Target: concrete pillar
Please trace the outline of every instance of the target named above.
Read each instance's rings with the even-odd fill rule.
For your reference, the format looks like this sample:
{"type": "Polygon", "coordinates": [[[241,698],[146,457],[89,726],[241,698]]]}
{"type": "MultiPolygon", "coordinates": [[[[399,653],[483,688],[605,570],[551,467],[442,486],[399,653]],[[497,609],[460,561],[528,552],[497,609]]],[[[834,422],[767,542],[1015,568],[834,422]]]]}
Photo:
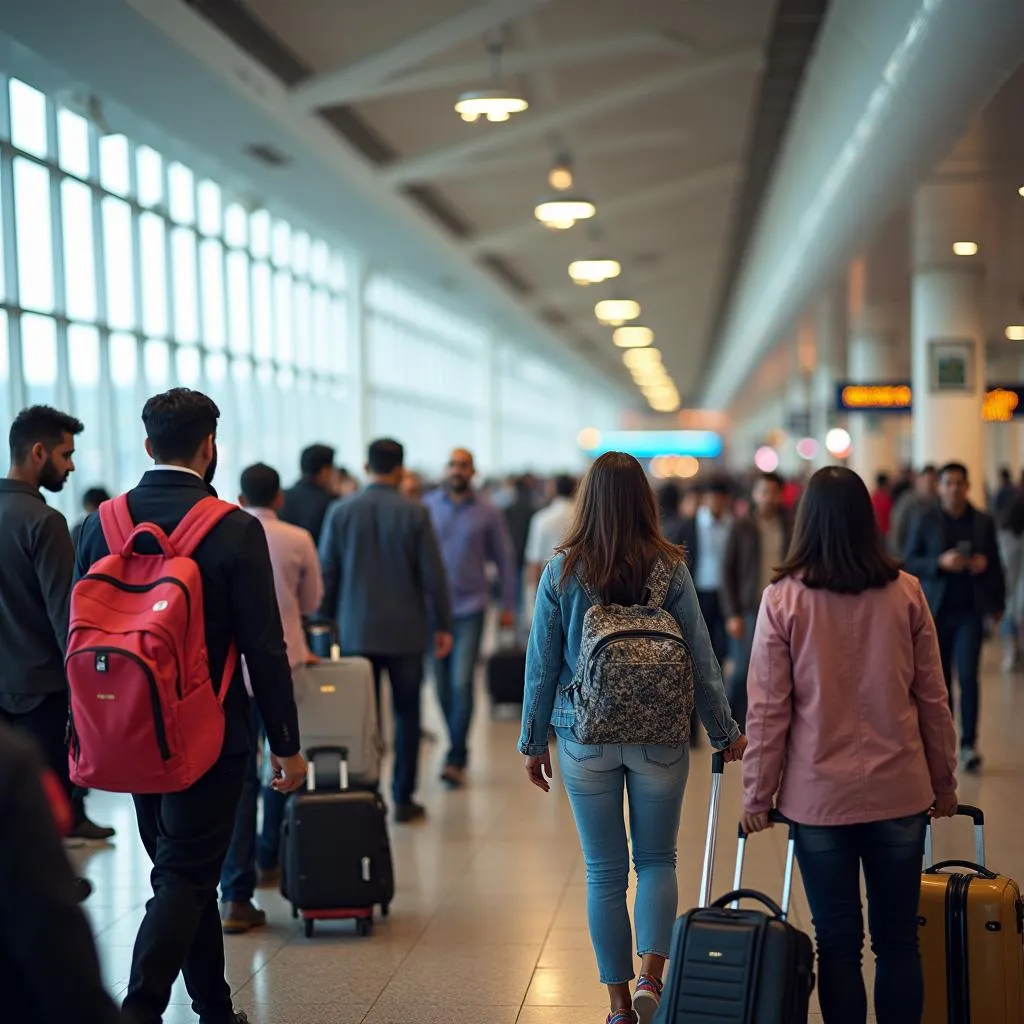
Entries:
{"type": "Polygon", "coordinates": [[[819,444],[818,454],[813,463],[814,468],[819,468],[833,461],[825,448],[825,439],[829,430],[835,423],[836,384],[844,362],[847,348],[847,323],[845,287],[844,283],[829,286],[816,302],[814,312],[814,330],[816,350],[816,363],[811,382],[811,435],[819,444]]]}
{"type": "MultiPolygon", "coordinates": [[[[372,403],[372,391],[369,380],[369,351],[365,294],[372,270],[364,260],[353,257],[348,262],[347,340],[350,375],[350,442],[346,447],[346,458],[350,464],[362,465],[374,429],[372,403]]],[[[343,343],[340,338],[335,343],[343,343]]]]}
{"type": "MultiPolygon", "coordinates": [[[[850,413],[847,429],[851,437],[852,452],[847,464],[863,478],[869,487],[873,487],[876,475],[882,471],[895,472],[898,467],[899,457],[896,440],[899,427],[898,419],[893,415],[865,413],[850,413]]],[[[894,381],[896,375],[895,340],[886,329],[885,317],[880,313],[873,316],[865,313],[859,319],[849,338],[848,355],[848,372],[851,383],[884,383],[894,381]]]]}

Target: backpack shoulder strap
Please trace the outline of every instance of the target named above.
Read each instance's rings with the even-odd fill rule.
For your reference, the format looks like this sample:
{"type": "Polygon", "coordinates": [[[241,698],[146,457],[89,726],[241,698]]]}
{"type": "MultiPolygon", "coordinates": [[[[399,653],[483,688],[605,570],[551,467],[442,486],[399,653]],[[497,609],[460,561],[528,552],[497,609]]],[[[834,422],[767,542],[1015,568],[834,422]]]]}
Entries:
{"type": "Polygon", "coordinates": [[[581,572],[575,573],[577,581],[584,592],[593,605],[597,605],[601,604],[600,598],[590,582],[581,572]]]}
{"type": "Polygon", "coordinates": [[[669,566],[663,558],[658,558],[653,566],[647,582],[648,596],[646,606],[652,608],[659,608],[663,606],[668,594],[674,574],[674,567],[669,566]]]}
{"type": "Polygon", "coordinates": [[[136,527],[129,510],[127,493],[101,503],[98,511],[104,539],[111,554],[120,553],[136,527]]]}
{"type": "Polygon", "coordinates": [[[170,542],[176,554],[182,557],[191,557],[198,546],[224,517],[237,508],[233,505],[212,496],[203,498],[193,506],[180,522],[170,536],[170,542]]]}

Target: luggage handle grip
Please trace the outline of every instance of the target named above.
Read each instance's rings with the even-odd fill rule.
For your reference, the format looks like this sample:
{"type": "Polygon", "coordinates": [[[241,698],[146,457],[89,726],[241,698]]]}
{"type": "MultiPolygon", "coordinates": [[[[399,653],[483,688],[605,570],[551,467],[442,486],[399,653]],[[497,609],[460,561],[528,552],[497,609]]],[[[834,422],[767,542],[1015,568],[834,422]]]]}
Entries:
{"type": "Polygon", "coordinates": [[[724,751],[715,751],[712,756],[712,773],[716,775],[720,775],[724,773],[725,764],[724,751]]]}
{"type": "Polygon", "coordinates": [[[334,754],[338,756],[341,761],[348,761],[349,755],[349,751],[347,747],[338,745],[320,745],[311,747],[306,750],[306,759],[311,762],[316,756],[321,755],[334,754]]]}
{"type": "Polygon", "coordinates": [[[753,889],[740,888],[731,891],[713,901],[710,906],[714,908],[724,908],[730,904],[736,905],[741,899],[749,899],[757,901],[769,909],[776,919],[785,920],[787,915],[775,901],[765,894],[753,889]]]}
{"type": "MultiPolygon", "coordinates": [[[[974,862],[985,868],[987,860],[986,856],[984,826],[984,813],[978,806],[966,804],[959,804],[954,816],[969,817],[973,822],[975,837],[975,858],[974,862]]],[[[926,823],[924,851],[924,865],[926,870],[933,862],[933,831],[934,819],[929,817],[926,823]]]]}
{"type": "Polygon", "coordinates": [[[983,827],[985,823],[985,818],[983,810],[977,806],[965,804],[959,804],[955,816],[963,816],[970,817],[976,827],[983,827]]]}
{"type": "MultiPolygon", "coordinates": [[[[772,824],[780,824],[789,827],[791,834],[796,825],[776,809],[772,809],[768,814],[768,821],[772,824]]],[[[738,838],[745,841],[749,836],[743,829],[742,822],[737,826],[738,838]]]]}
{"type": "Polygon", "coordinates": [[[349,789],[348,776],[348,763],[349,751],[347,747],[338,745],[319,745],[306,749],[306,759],[308,763],[307,782],[307,790],[314,793],[317,788],[316,758],[321,755],[333,755],[338,758],[339,766],[339,776],[338,781],[340,790],[344,792],[349,789]]]}
{"type": "Polygon", "coordinates": [[[957,867],[972,870],[980,877],[988,880],[992,880],[998,877],[994,872],[982,865],[972,861],[954,859],[950,859],[935,863],[924,869],[924,874],[936,874],[947,868],[957,867]]]}

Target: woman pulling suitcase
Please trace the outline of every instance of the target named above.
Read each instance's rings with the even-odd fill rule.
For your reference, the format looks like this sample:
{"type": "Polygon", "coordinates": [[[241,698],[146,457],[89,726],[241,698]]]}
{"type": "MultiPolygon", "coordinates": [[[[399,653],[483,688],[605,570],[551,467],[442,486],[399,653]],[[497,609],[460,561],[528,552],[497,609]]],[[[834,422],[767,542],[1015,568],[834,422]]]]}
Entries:
{"type": "Polygon", "coordinates": [[[548,744],[549,726],[556,732],[562,777],[574,814],[587,869],[588,920],[601,978],[611,998],[608,1024],[649,1024],[658,1006],[677,902],[676,843],[688,766],[689,721],[694,704],[713,745],[730,761],[742,758],[745,741],[731,716],[717,663],[681,548],[668,543],[661,534],[654,497],[640,464],[628,454],[608,453],[596,460],[581,488],[576,523],[541,577],[527,654],[526,687],[520,743],[530,781],[547,793],[552,772],[548,744]],[[628,796],[633,858],[637,873],[635,948],[626,899],[630,855],[623,815],[623,787],[628,796]],[[643,963],[634,994],[634,948],[643,963]]]}
{"type": "Polygon", "coordinates": [[[796,853],[814,923],[819,961],[819,994],[824,1024],[866,1024],[867,998],[861,968],[863,937],[859,873],[864,869],[872,947],[876,957],[875,1009],[878,1024],[920,1024],[923,990],[917,916],[927,815],[950,816],[956,812],[956,741],[932,618],[917,579],[902,572],[885,551],[865,484],[850,469],[829,467],[815,473],[801,501],[789,557],[764,595],[755,633],[748,684],[748,749],[744,764],[744,827],[749,833],[765,829],[773,803],[796,827],[796,853]]]}

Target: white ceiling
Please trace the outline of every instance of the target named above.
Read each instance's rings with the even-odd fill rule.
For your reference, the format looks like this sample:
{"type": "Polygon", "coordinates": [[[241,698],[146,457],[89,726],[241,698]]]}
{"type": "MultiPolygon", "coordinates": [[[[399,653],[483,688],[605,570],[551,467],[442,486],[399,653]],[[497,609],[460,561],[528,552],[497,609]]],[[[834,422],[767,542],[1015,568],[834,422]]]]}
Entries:
{"type": "Polygon", "coordinates": [[[595,323],[591,307],[604,291],[576,287],[567,276],[568,261],[597,249],[622,261],[621,289],[642,302],[642,321],[654,329],[667,366],[685,395],[704,364],[739,185],[750,119],[760,83],[761,53],[774,16],[775,0],[484,0],[389,0],[385,7],[360,0],[243,0],[253,15],[318,76],[291,91],[297,107],[322,109],[344,102],[394,154],[378,172],[390,186],[425,185],[466,224],[464,246],[471,254],[497,254],[533,294],[521,299],[531,309],[553,310],[570,319],[561,332],[584,337],[615,359],[609,331],[595,323]],[[452,110],[459,91],[488,82],[485,44],[495,31],[502,37],[509,78],[530,99],[531,109],[505,124],[464,124],[452,110]],[[597,203],[598,217],[567,232],[552,232],[533,221],[532,207],[548,190],[546,175],[558,151],[571,153],[578,190],[597,203]],[[412,75],[409,90],[393,82],[412,75]]]}

